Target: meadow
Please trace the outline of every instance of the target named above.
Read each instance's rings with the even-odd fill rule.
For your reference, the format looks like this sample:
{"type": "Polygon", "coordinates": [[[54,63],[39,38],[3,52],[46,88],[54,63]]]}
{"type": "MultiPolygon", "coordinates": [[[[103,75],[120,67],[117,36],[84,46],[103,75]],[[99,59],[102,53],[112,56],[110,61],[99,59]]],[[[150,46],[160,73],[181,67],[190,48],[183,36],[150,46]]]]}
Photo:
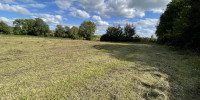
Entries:
{"type": "Polygon", "coordinates": [[[158,100],[198,100],[200,97],[200,57],[193,53],[182,51],[177,51],[165,46],[161,46],[156,44],[128,43],[100,42],[98,41],[70,40],[58,38],[21,37],[0,35],[0,99],[3,100],[19,99],[26,100],[35,100],[56,99],[63,100],[67,99],[82,100],[158,100]]]}

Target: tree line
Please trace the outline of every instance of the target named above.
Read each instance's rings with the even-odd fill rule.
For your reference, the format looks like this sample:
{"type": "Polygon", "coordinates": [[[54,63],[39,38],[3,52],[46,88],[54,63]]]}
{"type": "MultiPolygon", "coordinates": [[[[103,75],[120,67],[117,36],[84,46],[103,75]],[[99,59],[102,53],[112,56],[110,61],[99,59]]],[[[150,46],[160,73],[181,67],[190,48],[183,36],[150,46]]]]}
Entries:
{"type": "Polygon", "coordinates": [[[15,19],[13,22],[14,27],[9,26],[9,25],[2,21],[0,23],[0,34],[6,34],[23,35],[27,35],[42,36],[44,37],[51,36],[67,38],[78,39],[92,40],[93,39],[96,28],[96,26],[94,22],[89,21],[85,21],[81,24],[79,28],[75,26],[74,26],[71,28],[67,26],[63,27],[62,25],[57,25],[55,31],[51,31],[49,28],[49,26],[46,22],[39,18],[34,18],[36,19],[15,19]]]}
{"type": "Polygon", "coordinates": [[[191,49],[193,50],[200,51],[200,8],[200,0],[172,0],[167,6],[167,8],[165,12],[161,15],[159,24],[158,24],[156,32],[157,38],[157,42],[161,44],[164,44],[173,46],[181,48],[191,49]]]}
{"type": "Polygon", "coordinates": [[[113,41],[118,42],[127,41],[131,41],[133,39],[133,35],[134,35],[136,34],[135,29],[136,28],[132,25],[128,24],[126,24],[124,28],[124,30],[120,25],[116,26],[109,26],[106,31],[106,34],[102,35],[103,36],[99,39],[102,41],[113,41]]]}
{"type": "Polygon", "coordinates": [[[145,43],[150,42],[155,42],[156,40],[152,34],[151,38],[145,37],[147,38],[143,37],[140,37],[137,35],[136,34],[135,26],[132,24],[133,25],[129,24],[126,24],[123,29],[120,25],[116,26],[109,26],[107,29],[105,34],[101,36],[100,41],[106,41],[121,42],[141,42],[145,43]]]}

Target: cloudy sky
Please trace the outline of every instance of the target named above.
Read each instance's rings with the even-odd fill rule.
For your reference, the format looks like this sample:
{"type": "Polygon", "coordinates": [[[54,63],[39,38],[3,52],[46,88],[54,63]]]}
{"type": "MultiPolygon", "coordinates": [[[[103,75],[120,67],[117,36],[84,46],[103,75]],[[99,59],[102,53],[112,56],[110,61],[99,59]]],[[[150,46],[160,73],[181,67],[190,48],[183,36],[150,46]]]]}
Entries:
{"type": "Polygon", "coordinates": [[[3,21],[12,26],[12,21],[18,18],[41,18],[50,25],[51,30],[55,29],[55,26],[58,24],[65,26],[78,26],[84,21],[91,21],[95,22],[97,26],[97,30],[95,34],[100,35],[104,34],[108,26],[116,25],[121,24],[122,27],[127,23],[134,24],[136,28],[137,34],[143,37],[149,37],[155,33],[155,27],[159,20],[160,15],[162,14],[167,4],[172,0],[0,0],[0,21],[3,21]]]}

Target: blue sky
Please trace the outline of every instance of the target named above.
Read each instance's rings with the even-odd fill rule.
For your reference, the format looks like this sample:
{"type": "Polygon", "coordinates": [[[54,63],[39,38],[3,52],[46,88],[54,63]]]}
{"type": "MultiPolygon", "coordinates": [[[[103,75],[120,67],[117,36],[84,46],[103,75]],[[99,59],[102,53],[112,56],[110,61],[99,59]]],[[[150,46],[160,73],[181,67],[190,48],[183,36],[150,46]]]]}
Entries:
{"type": "Polygon", "coordinates": [[[136,27],[136,31],[137,35],[144,37],[150,37],[151,35],[155,35],[156,26],[159,20],[160,15],[165,11],[166,5],[172,0],[0,0],[0,21],[3,21],[12,26],[13,21],[18,18],[41,18],[50,25],[51,30],[55,29],[56,25],[60,25],[72,27],[73,26],[78,26],[84,21],[92,21],[96,23],[97,29],[95,34],[100,35],[104,34],[108,26],[118,25],[119,23],[123,27],[127,23],[132,24],[136,27]]]}

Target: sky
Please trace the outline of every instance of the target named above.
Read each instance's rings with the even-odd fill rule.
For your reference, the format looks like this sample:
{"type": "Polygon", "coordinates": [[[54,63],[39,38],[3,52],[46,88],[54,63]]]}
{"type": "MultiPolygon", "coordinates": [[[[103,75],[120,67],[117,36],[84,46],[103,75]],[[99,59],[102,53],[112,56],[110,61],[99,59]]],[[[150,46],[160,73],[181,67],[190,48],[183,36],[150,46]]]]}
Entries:
{"type": "Polygon", "coordinates": [[[57,25],[69,26],[70,27],[75,26],[79,27],[80,24],[84,21],[93,21],[97,25],[97,29],[95,33],[97,35],[101,35],[106,33],[106,29],[110,26],[115,26],[119,24],[123,27],[126,23],[133,24],[136,28],[136,34],[142,37],[150,37],[155,34],[156,26],[159,22],[160,15],[163,13],[166,8],[166,5],[172,0],[0,0],[0,21],[5,21],[8,25],[13,26],[12,22],[16,19],[22,18],[23,19],[27,19],[42,18],[45,22],[49,24],[51,30],[55,29],[57,25]]]}

